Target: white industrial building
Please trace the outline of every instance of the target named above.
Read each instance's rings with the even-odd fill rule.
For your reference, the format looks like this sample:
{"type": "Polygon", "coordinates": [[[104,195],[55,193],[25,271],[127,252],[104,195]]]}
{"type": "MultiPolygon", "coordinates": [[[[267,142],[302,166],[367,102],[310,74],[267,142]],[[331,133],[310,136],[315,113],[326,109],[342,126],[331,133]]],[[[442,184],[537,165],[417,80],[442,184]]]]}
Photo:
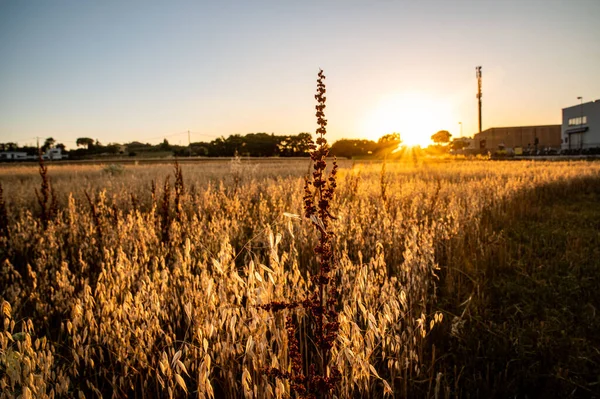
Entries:
{"type": "Polygon", "coordinates": [[[27,153],[25,152],[13,151],[3,151],[5,152],[0,152],[0,160],[26,160],[27,158],[27,153]]]}
{"type": "MultiPolygon", "coordinates": [[[[0,153],[0,161],[34,161],[39,159],[39,155],[28,155],[27,152],[13,151],[5,151],[0,153]]],[[[63,153],[62,148],[48,148],[45,153],[41,154],[41,158],[44,160],[63,160],[68,158],[68,154],[63,153]]]]}
{"type": "Polygon", "coordinates": [[[600,100],[584,103],[562,109],[562,139],[561,150],[572,151],[584,150],[594,148],[600,148],[600,100]]]}
{"type": "Polygon", "coordinates": [[[46,153],[41,156],[45,160],[59,160],[64,159],[68,157],[66,154],[63,154],[61,148],[51,148],[47,149],[46,153]]]}

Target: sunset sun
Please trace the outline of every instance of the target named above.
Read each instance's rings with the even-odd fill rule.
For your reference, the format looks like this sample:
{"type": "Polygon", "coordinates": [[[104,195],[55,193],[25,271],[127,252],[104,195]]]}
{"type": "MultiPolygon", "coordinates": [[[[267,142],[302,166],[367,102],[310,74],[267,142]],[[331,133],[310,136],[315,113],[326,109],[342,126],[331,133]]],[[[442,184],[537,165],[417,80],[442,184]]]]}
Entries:
{"type": "Polygon", "coordinates": [[[423,93],[411,92],[405,92],[383,98],[370,112],[365,119],[363,128],[364,134],[374,140],[386,134],[394,132],[400,133],[403,145],[424,147],[430,144],[430,137],[439,130],[450,129],[455,123],[451,113],[451,107],[442,99],[436,99],[423,93]]]}

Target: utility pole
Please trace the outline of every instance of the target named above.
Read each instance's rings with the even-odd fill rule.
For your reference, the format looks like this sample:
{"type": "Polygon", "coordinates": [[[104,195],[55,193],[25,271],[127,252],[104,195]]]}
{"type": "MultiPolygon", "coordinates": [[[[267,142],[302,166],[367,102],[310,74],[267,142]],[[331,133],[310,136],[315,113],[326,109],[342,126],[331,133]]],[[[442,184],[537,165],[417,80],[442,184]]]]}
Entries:
{"type": "Polygon", "coordinates": [[[188,140],[189,154],[190,159],[192,155],[191,142],[190,135],[190,131],[188,129],[188,140]]]}
{"type": "MultiPolygon", "coordinates": [[[[582,96],[578,96],[577,99],[580,100],[580,116],[579,125],[581,131],[583,126],[583,98],[582,96]]],[[[583,132],[581,132],[580,135],[580,141],[579,139],[580,146],[580,150],[582,149],[583,143],[583,132]]]]}
{"type": "Polygon", "coordinates": [[[460,136],[462,139],[463,135],[462,122],[458,122],[458,123],[460,126],[460,136]]]}
{"type": "Polygon", "coordinates": [[[482,77],[481,66],[477,66],[476,69],[476,74],[478,85],[477,99],[478,99],[479,121],[479,133],[483,132],[482,131],[482,77]]]}

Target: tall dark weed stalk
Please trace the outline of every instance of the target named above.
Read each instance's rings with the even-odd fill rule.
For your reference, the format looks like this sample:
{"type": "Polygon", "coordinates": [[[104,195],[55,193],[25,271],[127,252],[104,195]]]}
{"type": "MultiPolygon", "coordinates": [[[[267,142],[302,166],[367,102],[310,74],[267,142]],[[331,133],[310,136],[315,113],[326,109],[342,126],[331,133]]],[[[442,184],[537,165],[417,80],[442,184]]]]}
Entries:
{"type": "Polygon", "coordinates": [[[39,173],[42,179],[40,191],[36,189],[35,191],[41,211],[40,216],[44,230],[47,226],[49,221],[57,211],[57,201],[55,193],[53,191],[48,174],[48,169],[40,155],[39,160],[39,173]]]}
{"type": "Polygon", "coordinates": [[[156,184],[154,179],[152,179],[151,182],[151,207],[156,207],[157,203],[156,190],[156,184]]]}
{"type": "Polygon", "coordinates": [[[96,233],[96,237],[98,241],[97,245],[101,246],[103,242],[103,235],[102,226],[100,218],[100,213],[96,204],[97,202],[96,197],[92,198],[86,190],[84,193],[89,205],[93,223],[95,228],[96,233]]]}
{"type": "Polygon", "coordinates": [[[288,338],[288,351],[291,362],[291,372],[275,368],[268,369],[266,373],[274,377],[288,380],[292,390],[301,398],[313,398],[330,397],[341,378],[339,371],[336,366],[328,367],[331,356],[331,350],[338,335],[339,325],[336,307],[339,293],[333,275],[336,265],[333,259],[333,234],[330,228],[330,222],[335,219],[330,212],[330,204],[333,199],[336,187],[337,164],[335,160],[329,177],[326,176],[327,165],[326,160],[329,153],[329,146],[325,138],[327,122],[324,112],[326,106],[325,87],[323,70],[318,73],[316,101],[316,115],[318,124],[316,144],[311,144],[310,153],[313,166],[312,178],[306,177],[303,200],[304,204],[304,215],[314,226],[319,237],[318,245],[314,249],[314,253],[318,260],[318,272],[311,278],[312,286],[304,301],[286,302],[272,302],[261,307],[267,310],[278,311],[303,307],[309,315],[310,325],[308,331],[309,339],[315,346],[306,350],[310,353],[303,353],[311,362],[306,370],[303,366],[304,362],[297,337],[297,327],[291,315],[286,317],[286,327],[288,338]]]}
{"type": "Polygon", "coordinates": [[[164,183],[163,192],[163,196],[160,209],[161,227],[161,239],[163,243],[167,244],[170,240],[170,190],[170,184],[169,180],[170,176],[167,176],[164,183]]]}
{"type": "Polygon", "coordinates": [[[388,177],[386,171],[386,163],[387,159],[385,158],[383,159],[380,175],[380,181],[381,197],[382,201],[386,207],[387,209],[388,201],[388,184],[389,186],[388,177]]]}
{"type": "Polygon", "coordinates": [[[134,213],[138,211],[138,202],[139,202],[137,197],[132,191],[130,194],[130,199],[132,211],[134,213]]]}
{"type": "Polygon", "coordinates": [[[91,216],[95,231],[96,239],[96,245],[98,249],[96,262],[93,262],[89,275],[90,286],[95,288],[101,271],[100,260],[105,246],[104,229],[102,223],[102,214],[98,199],[98,198],[95,194],[93,198],[85,189],[84,193],[90,207],[91,216]]]}
{"type": "Polygon", "coordinates": [[[177,218],[181,221],[183,214],[182,202],[185,191],[183,176],[179,163],[176,160],[174,165],[175,185],[174,183],[175,194],[174,201],[177,218]]]}

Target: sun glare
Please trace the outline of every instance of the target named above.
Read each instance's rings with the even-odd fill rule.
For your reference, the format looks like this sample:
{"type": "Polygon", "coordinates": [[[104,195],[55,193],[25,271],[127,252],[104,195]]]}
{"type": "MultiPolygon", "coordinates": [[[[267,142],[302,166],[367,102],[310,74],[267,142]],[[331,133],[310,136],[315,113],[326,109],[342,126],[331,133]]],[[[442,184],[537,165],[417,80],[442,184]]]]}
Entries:
{"type": "Polygon", "coordinates": [[[436,99],[432,96],[428,96],[422,93],[406,92],[387,97],[381,100],[365,119],[363,130],[365,135],[372,140],[376,140],[383,135],[395,132],[400,133],[403,145],[425,147],[431,143],[430,137],[440,130],[451,130],[456,123],[452,116],[450,105],[442,99],[436,99]]]}

